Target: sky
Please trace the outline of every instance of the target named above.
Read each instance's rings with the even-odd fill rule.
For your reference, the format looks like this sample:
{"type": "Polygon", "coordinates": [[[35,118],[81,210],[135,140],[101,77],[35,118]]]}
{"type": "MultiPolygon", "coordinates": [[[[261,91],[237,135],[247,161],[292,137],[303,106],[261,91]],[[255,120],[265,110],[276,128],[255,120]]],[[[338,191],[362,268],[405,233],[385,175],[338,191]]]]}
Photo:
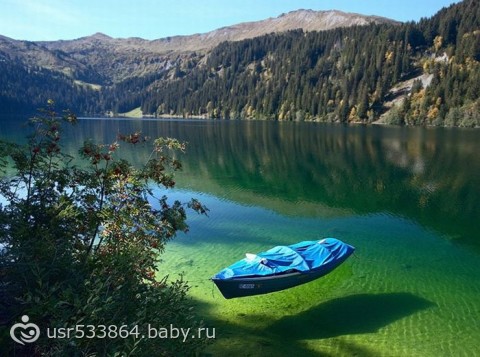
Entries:
{"type": "Polygon", "coordinates": [[[14,39],[36,41],[46,40],[73,39],[101,32],[114,38],[140,37],[151,40],[170,36],[203,33],[222,27],[244,22],[255,21],[277,16],[290,11],[301,9],[324,10],[338,10],[363,14],[383,16],[400,21],[417,21],[423,17],[430,17],[442,8],[459,0],[303,0],[0,0],[0,34],[14,39]]]}

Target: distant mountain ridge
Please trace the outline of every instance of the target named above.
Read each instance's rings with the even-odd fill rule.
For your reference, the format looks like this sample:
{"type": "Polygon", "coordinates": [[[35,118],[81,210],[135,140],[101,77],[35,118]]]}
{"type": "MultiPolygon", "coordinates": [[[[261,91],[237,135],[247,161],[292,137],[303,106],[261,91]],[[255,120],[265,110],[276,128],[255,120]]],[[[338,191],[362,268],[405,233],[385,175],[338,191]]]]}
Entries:
{"type": "Polygon", "coordinates": [[[299,29],[306,31],[319,31],[328,30],[340,27],[346,27],[358,25],[367,25],[373,23],[381,24],[388,23],[394,24],[399,22],[387,18],[376,16],[369,16],[353,13],[348,13],[336,10],[322,11],[306,10],[302,9],[282,14],[277,17],[258,21],[246,22],[224,27],[204,33],[180,36],[174,36],[152,40],[147,40],[135,37],[131,38],[114,38],[101,33],[73,40],[67,40],[36,42],[48,48],[72,52],[78,47],[89,43],[96,44],[107,43],[120,47],[124,47],[161,54],[177,52],[207,50],[224,41],[237,41],[256,37],[271,33],[276,33],[299,29]]]}
{"type": "Polygon", "coordinates": [[[273,18],[224,27],[207,33],[148,40],[137,38],[115,38],[99,33],[73,40],[38,42],[20,41],[0,36],[0,107],[2,111],[32,110],[41,106],[50,98],[56,100],[60,107],[72,109],[81,115],[98,115],[134,112],[151,116],[172,116],[244,119],[309,120],[343,122],[373,122],[386,117],[389,122],[411,125],[477,125],[477,113],[480,109],[480,3],[476,0],[465,0],[441,10],[433,17],[415,22],[401,23],[380,17],[332,11],[297,10],[273,18]]]}
{"type": "Polygon", "coordinates": [[[166,49],[174,51],[180,49],[193,51],[212,48],[222,42],[227,41],[238,41],[258,37],[270,33],[279,33],[291,30],[301,29],[304,31],[321,31],[328,30],[340,27],[345,27],[357,25],[367,25],[373,23],[381,24],[384,23],[399,23],[393,20],[376,16],[368,16],[357,14],[341,12],[336,10],[324,11],[302,10],[296,10],[277,17],[259,21],[242,23],[231,26],[223,27],[213,31],[202,34],[198,34],[187,36],[177,36],[166,39],[157,40],[153,42],[162,44],[166,49]]]}
{"type": "MultiPolygon", "coordinates": [[[[129,77],[142,76],[151,73],[166,70],[172,65],[171,59],[178,56],[185,57],[186,53],[195,52],[204,53],[225,41],[238,41],[257,37],[270,33],[279,33],[297,29],[305,31],[320,31],[357,25],[367,25],[373,23],[381,24],[385,23],[398,24],[396,21],[376,16],[367,16],[333,10],[329,11],[297,10],[276,17],[254,22],[247,22],[225,27],[205,33],[148,40],[136,37],[130,38],[114,38],[101,33],[73,40],[66,40],[39,42],[35,43],[51,51],[64,53],[84,65],[91,65],[96,72],[98,77],[106,78],[105,83],[115,83],[129,77]],[[114,65],[110,66],[113,58],[114,65]]],[[[54,69],[56,64],[49,64],[54,69]]]]}
{"type": "Polygon", "coordinates": [[[341,27],[359,25],[367,25],[371,23],[399,23],[393,20],[376,16],[367,16],[333,10],[329,11],[297,10],[276,17],[254,22],[247,22],[225,27],[205,33],[148,40],[136,37],[128,38],[113,38],[102,33],[96,33],[92,35],[72,40],[44,41],[22,41],[0,36],[0,58],[4,57],[30,67],[39,67],[61,73],[75,80],[92,84],[96,86],[111,85],[129,78],[140,77],[169,70],[180,59],[184,60],[189,58],[192,52],[198,52],[201,56],[224,41],[238,41],[256,37],[271,33],[279,33],[296,29],[307,31],[321,31],[341,27]]]}

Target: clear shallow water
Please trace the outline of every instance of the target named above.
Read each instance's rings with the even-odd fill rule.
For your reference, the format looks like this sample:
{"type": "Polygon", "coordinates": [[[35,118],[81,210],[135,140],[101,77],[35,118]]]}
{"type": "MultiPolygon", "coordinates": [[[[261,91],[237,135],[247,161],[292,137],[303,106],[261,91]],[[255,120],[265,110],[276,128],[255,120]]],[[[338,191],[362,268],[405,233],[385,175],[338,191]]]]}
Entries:
{"type": "MultiPolygon", "coordinates": [[[[192,284],[192,295],[201,302],[211,325],[217,327],[220,337],[212,351],[220,353],[228,351],[238,356],[241,351],[248,351],[250,355],[323,355],[422,356],[475,355],[478,351],[476,337],[480,331],[478,320],[480,314],[479,297],[479,256],[439,236],[412,221],[383,213],[335,218],[310,218],[289,217],[268,210],[197,194],[212,210],[209,218],[191,217],[192,232],[169,245],[162,271],[183,271],[192,284]],[[242,299],[224,300],[205,278],[212,275],[225,266],[243,257],[245,252],[256,252],[280,244],[289,244],[304,239],[313,239],[325,236],[338,237],[357,247],[356,255],[331,274],[314,282],[279,293],[242,299]]],[[[189,196],[190,192],[178,192],[178,197],[189,196]]]]}
{"type": "MultiPolygon", "coordinates": [[[[190,233],[181,235],[169,245],[160,268],[162,273],[174,277],[183,272],[192,285],[191,296],[198,304],[208,326],[216,328],[216,339],[207,352],[217,356],[468,356],[479,355],[480,317],[480,204],[480,132],[473,130],[448,130],[371,127],[349,127],[294,123],[187,121],[82,120],[77,127],[66,132],[68,150],[75,150],[79,142],[91,137],[98,141],[113,141],[116,134],[140,130],[146,135],[175,137],[188,142],[188,153],[183,157],[184,169],[177,177],[177,190],[167,192],[171,197],[186,200],[195,196],[210,208],[209,217],[189,214],[190,233]],[[288,244],[328,236],[337,237],[357,247],[356,254],[328,276],[286,291],[248,298],[225,300],[208,279],[222,268],[243,257],[246,251],[254,253],[281,244],[288,244]]],[[[145,159],[148,150],[133,152],[125,149],[122,154],[134,161],[145,159]]],[[[14,137],[19,133],[5,124],[0,131],[0,137],[14,137]]]]}

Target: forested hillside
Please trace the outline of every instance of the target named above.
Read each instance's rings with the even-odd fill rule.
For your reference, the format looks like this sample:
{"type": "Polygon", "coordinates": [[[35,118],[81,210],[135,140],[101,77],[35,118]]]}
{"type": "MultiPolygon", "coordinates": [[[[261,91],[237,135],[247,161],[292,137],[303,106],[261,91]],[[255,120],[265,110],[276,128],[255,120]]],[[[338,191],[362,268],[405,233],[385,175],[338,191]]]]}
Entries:
{"type": "Polygon", "coordinates": [[[351,27],[322,32],[291,31],[284,34],[273,34],[240,42],[224,43],[215,48],[209,56],[206,65],[187,74],[181,73],[175,81],[152,86],[142,98],[142,109],[147,113],[187,115],[204,115],[214,118],[251,118],[289,120],[314,120],[348,122],[354,121],[369,122],[377,120],[388,108],[385,104],[393,99],[393,107],[384,118],[387,122],[413,125],[417,124],[480,126],[479,114],[480,110],[480,7],[478,2],[470,0],[441,11],[433,18],[401,25],[376,25],[351,27]],[[417,78],[411,87],[400,93],[391,92],[391,88],[401,81],[417,78]],[[424,87],[420,75],[429,77],[429,85],[424,87]]]}
{"type": "Polygon", "coordinates": [[[480,126],[480,2],[473,0],[467,0],[441,10],[431,18],[403,24],[391,22],[338,28],[326,31],[293,30],[273,33],[245,40],[224,42],[208,50],[164,53],[160,53],[154,42],[132,39],[128,42],[97,35],[77,41],[24,45],[36,49],[37,57],[28,57],[30,62],[21,63],[10,47],[10,52],[0,49],[0,105],[4,111],[30,110],[41,105],[47,97],[53,97],[59,105],[70,108],[83,115],[96,115],[108,112],[121,113],[140,107],[144,115],[163,116],[173,115],[185,117],[195,116],[230,119],[310,120],[336,122],[380,122],[413,125],[480,126]],[[44,59],[46,50],[51,58],[48,65],[31,65],[44,59]],[[129,46],[136,46],[133,52],[122,52],[129,46]],[[88,63],[89,58],[94,58],[96,63],[88,63]]]}
{"type": "Polygon", "coordinates": [[[65,75],[39,66],[27,67],[12,61],[0,60],[0,114],[7,114],[33,112],[37,109],[44,106],[48,98],[58,98],[58,102],[64,107],[79,113],[92,113],[97,112],[98,106],[99,93],[81,85],[76,85],[72,79],[65,75]]]}

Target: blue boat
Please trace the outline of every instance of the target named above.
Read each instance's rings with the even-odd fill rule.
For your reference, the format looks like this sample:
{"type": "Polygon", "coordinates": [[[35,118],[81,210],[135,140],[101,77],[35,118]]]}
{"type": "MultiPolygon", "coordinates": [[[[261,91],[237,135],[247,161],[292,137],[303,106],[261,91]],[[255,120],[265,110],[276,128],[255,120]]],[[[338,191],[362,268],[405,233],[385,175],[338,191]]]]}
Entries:
{"type": "Polygon", "coordinates": [[[288,246],[278,246],[257,254],[246,254],[245,258],[220,271],[211,278],[226,299],[256,295],[269,293],[286,289],[315,280],[329,273],[346,260],[354,251],[354,247],[334,238],[327,238],[317,241],[304,241],[288,246]]]}

